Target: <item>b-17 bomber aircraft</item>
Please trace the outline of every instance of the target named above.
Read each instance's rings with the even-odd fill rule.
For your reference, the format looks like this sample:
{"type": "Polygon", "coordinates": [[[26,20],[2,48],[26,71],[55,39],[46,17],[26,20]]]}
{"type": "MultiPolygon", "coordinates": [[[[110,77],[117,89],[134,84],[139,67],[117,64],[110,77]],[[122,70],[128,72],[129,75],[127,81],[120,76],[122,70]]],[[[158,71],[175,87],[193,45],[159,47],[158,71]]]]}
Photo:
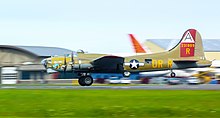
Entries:
{"type": "Polygon", "coordinates": [[[171,71],[174,69],[199,68],[204,67],[210,67],[212,62],[206,59],[204,54],[202,40],[200,35],[198,31],[194,29],[188,29],[183,35],[179,43],[174,47],[168,51],[159,53],[147,54],[132,56],[122,57],[109,55],[99,54],[81,54],[75,57],[73,53],[68,57],[65,56],[57,58],[58,57],[53,57],[43,60],[43,64],[44,64],[46,68],[50,68],[57,71],[66,71],[70,70],[75,73],[77,73],[79,77],[78,81],[81,86],[89,86],[93,84],[93,79],[90,74],[93,73],[121,73],[125,76],[130,76],[131,73],[147,72],[154,71],[167,70],[171,70],[170,76],[174,78],[176,74],[171,71]],[[57,62],[59,60],[64,60],[60,62],[61,67],[57,62]]]}

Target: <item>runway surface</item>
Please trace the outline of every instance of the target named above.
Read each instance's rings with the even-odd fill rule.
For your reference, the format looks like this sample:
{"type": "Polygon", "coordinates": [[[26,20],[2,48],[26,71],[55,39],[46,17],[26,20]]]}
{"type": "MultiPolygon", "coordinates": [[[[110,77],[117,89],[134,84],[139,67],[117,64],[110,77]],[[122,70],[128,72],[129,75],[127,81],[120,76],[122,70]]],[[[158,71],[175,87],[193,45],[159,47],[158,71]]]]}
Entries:
{"type": "Polygon", "coordinates": [[[153,90],[220,90],[220,85],[203,84],[201,85],[145,85],[129,86],[84,86],[86,87],[80,86],[53,86],[49,85],[41,86],[7,86],[5,85],[0,87],[2,89],[101,89],[99,90],[104,89],[136,89],[153,90]]]}

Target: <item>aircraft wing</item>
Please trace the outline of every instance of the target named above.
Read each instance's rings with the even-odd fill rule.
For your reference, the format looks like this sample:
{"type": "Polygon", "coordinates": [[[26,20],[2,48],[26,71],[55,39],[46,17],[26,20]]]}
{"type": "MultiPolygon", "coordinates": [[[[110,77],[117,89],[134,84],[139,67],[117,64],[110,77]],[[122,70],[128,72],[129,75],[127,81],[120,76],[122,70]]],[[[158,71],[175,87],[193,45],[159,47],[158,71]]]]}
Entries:
{"type": "Polygon", "coordinates": [[[91,63],[93,66],[95,72],[101,72],[112,73],[116,73],[123,72],[123,67],[124,59],[123,57],[113,56],[105,56],[101,57],[92,61],[91,63]]]}

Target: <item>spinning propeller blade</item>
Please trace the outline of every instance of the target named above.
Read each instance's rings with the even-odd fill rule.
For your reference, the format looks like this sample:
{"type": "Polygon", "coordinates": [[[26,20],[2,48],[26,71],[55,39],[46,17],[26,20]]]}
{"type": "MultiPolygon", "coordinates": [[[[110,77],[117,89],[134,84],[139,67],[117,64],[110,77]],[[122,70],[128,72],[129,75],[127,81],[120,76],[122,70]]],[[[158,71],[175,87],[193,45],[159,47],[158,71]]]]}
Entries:
{"type": "Polygon", "coordinates": [[[65,54],[64,57],[64,68],[63,66],[64,72],[66,72],[67,67],[66,56],[65,54]]]}
{"type": "Polygon", "coordinates": [[[73,71],[74,60],[74,56],[72,51],[71,56],[71,70],[73,71]]]}

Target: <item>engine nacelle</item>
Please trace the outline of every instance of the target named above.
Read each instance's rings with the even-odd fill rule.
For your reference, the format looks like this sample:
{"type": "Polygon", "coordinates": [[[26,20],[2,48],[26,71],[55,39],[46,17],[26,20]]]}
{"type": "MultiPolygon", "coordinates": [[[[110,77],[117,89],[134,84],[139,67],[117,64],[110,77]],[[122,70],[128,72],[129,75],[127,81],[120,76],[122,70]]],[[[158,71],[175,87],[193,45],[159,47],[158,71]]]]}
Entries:
{"type": "Polygon", "coordinates": [[[90,64],[74,64],[73,67],[74,70],[90,70],[94,67],[90,64]]]}

